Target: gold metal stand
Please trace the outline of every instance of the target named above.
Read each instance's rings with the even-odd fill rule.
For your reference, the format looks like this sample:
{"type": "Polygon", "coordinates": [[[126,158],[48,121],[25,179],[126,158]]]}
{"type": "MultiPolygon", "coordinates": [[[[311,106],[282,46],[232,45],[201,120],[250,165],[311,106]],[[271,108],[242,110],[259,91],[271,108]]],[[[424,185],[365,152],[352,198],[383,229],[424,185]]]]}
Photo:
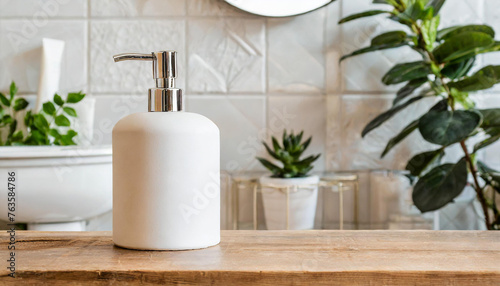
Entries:
{"type": "MultiPolygon", "coordinates": [[[[314,190],[317,186],[319,190],[326,190],[339,193],[339,227],[342,231],[344,227],[344,191],[352,189],[354,192],[353,209],[354,215],[354,228],[359,229],[358,212],[358,205],[359,187],[358,176],[354,174],[342,174],[328,173],[321,175],[319,184],[309,185],[293,185],[289,186],[263,185],[259,184],[259,175],[255,173],[249,173],[237,176],[232,176],[232,186],[231,190],[232,196],[232,229],[240,229],[239,222],[239,213],[240,207],[239,202],[240,192],[245,189],[252,190],[253,194],[252,211],[252,222],[254,231],[258,229],[258,194],[265,188],[272,188],[286,193],[286,229],[289,229],[290,199],[290,192],[296,192],[299,190],[314,190]]],[[[324,206],[323,204],[322,215],[322,229],[324,224],[324,206]]]]}

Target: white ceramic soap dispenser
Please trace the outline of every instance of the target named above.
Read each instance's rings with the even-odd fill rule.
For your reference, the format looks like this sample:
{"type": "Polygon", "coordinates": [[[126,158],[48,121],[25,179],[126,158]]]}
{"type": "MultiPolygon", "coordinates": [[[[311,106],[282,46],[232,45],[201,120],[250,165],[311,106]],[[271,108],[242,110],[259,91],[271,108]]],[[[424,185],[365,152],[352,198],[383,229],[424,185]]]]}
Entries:
{"type": "Polygon", "coordinates": [[[131,114],[120,120],[114,127],[112,136],[113,148],[113,239],[115,244],[124,248],[151,250],[183,250],[204,248],[218,244],[220,240],[220,148],[219,129],[213,122],[201,115],[182,111],[182,90],[175,87],[176,69],[176,51],[161,51],[148,54],[121,54],[114,57],[115,62],[126,60],[139,60],[152,61],[156,88],[149,89],[149,112],[131,114]]]}

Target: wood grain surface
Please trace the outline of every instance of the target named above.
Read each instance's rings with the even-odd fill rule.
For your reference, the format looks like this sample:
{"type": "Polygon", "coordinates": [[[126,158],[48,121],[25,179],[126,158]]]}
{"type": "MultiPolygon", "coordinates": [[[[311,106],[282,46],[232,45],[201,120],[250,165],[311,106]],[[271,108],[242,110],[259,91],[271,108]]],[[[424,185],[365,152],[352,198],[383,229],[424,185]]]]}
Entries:
{"type": "MultiPolygon", "coordinates": [[[[46,283],[52,285],[101,285],[118,284],[122,285],[149,284],[231,285],[482,285],[500,285],[500,232],[462,231],[222,231],[222,242],[218,245],[207,249],[190,251],[137,251],[114,247],[110,232],[40,232],[18,231],[16,248],[17,278],[7,277],[9,272],[5,266],[1,268],[0,285],[14,285],[46,283]]],[[[6,267],[9,253],[7,246],[9,237],[5,231],[0,234],[0,257],[6,267]]]]}

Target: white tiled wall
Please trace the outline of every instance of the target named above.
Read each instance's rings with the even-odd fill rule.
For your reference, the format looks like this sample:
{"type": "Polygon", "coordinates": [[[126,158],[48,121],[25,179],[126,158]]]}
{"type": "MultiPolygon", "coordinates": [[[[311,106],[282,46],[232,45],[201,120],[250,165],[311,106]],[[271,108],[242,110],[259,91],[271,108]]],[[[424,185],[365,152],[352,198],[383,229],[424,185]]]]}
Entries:
{"type": "MultiPolygon", "coordinates": [[[[110,143],[112,125],[126,114],[146,110],[146,89],[152,85],[150,64],[142,62],[113,63],[112,55],[124,52],[148,52],[165,49],[177,50],[179,58],[179,86],[185,89],[187,110],[202,113],[216,122],[221,129],[222,143],[222,167],[227,170],[263,170],[254,160],[255,155],[264,155],[260,141],[281,133],[284,128],[304,131],[314,139],[309,152],[323,153],[315,170],[354,171],[362,175],[361,206],[369,206],[369,169],[402,169],[410,155],[432,147],[417,140],[419,135],[415,133],[409,143],[402,144],[383,159],[379,157],[388,139],[433,103],[425,102],[415,105],[362,140],[360,133],[365,124],[375,115],[390,106],[396,86],[386,87],[379,82],[383,74],[395,63],[419,58],[408,48],[369,54],[350,59],[339,65],[338,60],[342,54],[367,45],[374,34],[402,27],[380,16],[340,25],[336,24],[341,17],[370,8],[372,0],[342,0],[308,14],[282,19],[263,18],[244,13],[219,0],[0,0],[0,90],[6,90],[11,80],[16,80],[23,94],[34,94],[37,88],[41,37],[51,37],[66,41],[61,84],[61,91],[83,90],[97,100],[94,142],[110,143]]],[[[448,0],[443,9],[442,25],[488,22],[500,32],[499,0],[448,0]]],[[[498,165],[498,145],[487,150],[490,163],[498,165]]],[[[500,101],[496,97],[497,88],[481,96],[499,107],[500,101]]],[[[500,55],[488,55],[483,62],[489,64],[500,64],[500,55]]],[[[364,218],[369,223],[368,214],[364,218]]]]}

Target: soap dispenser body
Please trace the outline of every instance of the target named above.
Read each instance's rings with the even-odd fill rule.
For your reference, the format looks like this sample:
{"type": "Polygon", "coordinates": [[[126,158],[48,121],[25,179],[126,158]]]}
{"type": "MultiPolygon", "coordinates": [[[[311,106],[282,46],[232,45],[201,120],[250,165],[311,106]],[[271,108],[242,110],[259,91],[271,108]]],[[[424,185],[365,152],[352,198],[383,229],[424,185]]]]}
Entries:
{"type": "Polygon", "coordinates": [[[183,250],[204,248],[218,244],[220,240],[220,138],[218,127],[210,120],[199,114],[184,112],[150,112],[132,114],[120,120],[113,129],[113,239],[116,245],[126,248],[149,250],[183,250]]]}

